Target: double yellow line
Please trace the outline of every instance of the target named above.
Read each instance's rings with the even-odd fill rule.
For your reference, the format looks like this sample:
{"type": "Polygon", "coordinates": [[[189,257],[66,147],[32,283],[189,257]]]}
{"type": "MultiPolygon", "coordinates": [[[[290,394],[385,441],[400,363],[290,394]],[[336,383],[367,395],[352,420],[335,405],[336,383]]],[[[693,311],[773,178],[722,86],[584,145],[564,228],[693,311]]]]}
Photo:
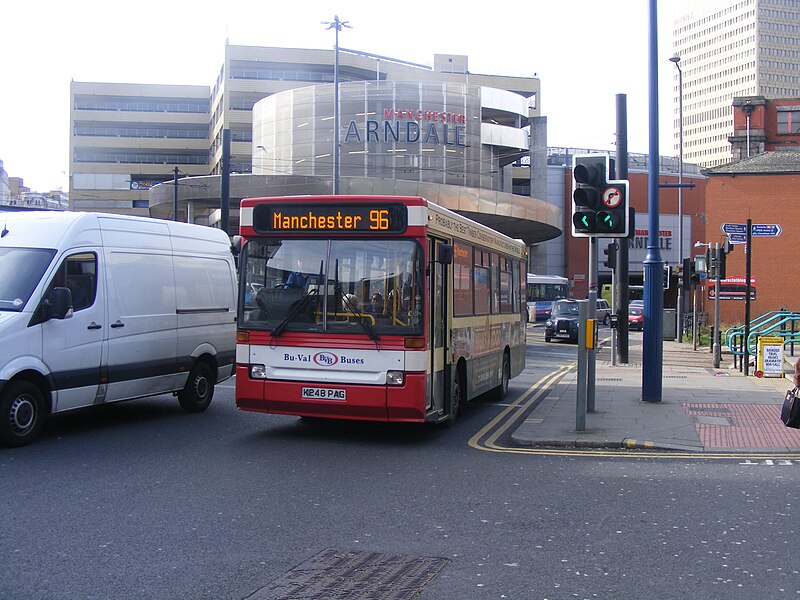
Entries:
{"type": "Polygon", "coordinates": [[[490,452],[513,454],[606,458],[646,458],[756,460],[789,460],[800,461],[800,453],[739,453],[735,452],[721,453],[673,451],[657,451],[648,449],[647,444],[637,445],[635,449],[630,446],[617,449],[578,449],[556,448],[514,447],[498,445],[497,440],[513,426],[517,425],[521,417],[537,402],[542,398],[568,373],[575,368],[575,363],[569,363],[544,376],[482,428],[468,440],[469,446],[475,449],[490,452]]]}
{"type": "Polygon", "coordinates": [[[525,413],[531,406],[549,392],[552,387],[571,370],[575,368],[575,364],[571,363],[560,367],[553,372],[544,376],[519,398],[513,402],[472,437],[467,444],[473,448],[482,450],[498,452],[514,452],[518,450],[522,453],[531,453],[525,449],[500,446],[496,444],[497,439],[511,427],[517,423],[521,415],[525,413]]]}

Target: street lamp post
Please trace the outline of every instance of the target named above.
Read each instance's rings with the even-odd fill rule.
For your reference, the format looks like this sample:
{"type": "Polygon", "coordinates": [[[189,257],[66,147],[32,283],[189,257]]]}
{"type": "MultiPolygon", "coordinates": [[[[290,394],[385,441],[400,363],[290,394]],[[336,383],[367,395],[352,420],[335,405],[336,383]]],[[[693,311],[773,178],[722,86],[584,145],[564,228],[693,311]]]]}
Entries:
{"type": "MultiPolygon", "coordinates": [[[[683,264],[683,186],[683,95],[682,72],[680,65],[680,56],[676,53],[669,60],[674,63],[677,69],[678,73],[679,119],[679,171],[678,204],[678,248],[679,252],[678,265],[683,264]]],[[[678,342],[681,343],[683,336],[683,311],[684,297],[682,289],[683,285],[678,288],[678,308],[677,312],[678,324],[678,342]]],[[[687,276],[684,272],[683,277],[687,276]]]]}
{"type": "Polygon", "coordinates": [[[322,22],[322,24],[328,25],[327,29],[335,29],[334,62],[334,125],[333,148],[333,194],[338,196],[339,190],[340,169],[339,146],[339,33],[344,27],[351,28],[347,21],[341,21],[336,14],[332,22],[322,22]]]}

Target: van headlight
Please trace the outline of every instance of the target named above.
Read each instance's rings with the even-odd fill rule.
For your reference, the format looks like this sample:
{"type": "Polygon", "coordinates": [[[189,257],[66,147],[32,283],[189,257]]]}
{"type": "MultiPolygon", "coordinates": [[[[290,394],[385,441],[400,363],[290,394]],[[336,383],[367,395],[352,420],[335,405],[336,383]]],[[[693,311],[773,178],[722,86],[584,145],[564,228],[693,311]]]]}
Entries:
{"type": "Polygon", "coordinates": [[[405,376],[403,371],[387,371],[387,384],[397,386],[404,385],[405,376]]]}
{"type": "Polygon", "coordinates": [[[261,364],[250,364],[250,377],[253,379],[266,379],[266,369],[265,365],[261,364]]]}

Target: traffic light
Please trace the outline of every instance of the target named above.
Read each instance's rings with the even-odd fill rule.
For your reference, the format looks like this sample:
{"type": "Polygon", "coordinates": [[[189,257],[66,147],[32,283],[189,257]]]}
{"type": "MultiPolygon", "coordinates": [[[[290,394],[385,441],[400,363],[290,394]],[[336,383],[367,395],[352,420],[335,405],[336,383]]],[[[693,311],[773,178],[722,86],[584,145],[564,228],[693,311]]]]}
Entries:
{"type": "Polygon", "coordinates": [[[629,226],[628,180],[609,180],[609,156],[604,154],[591,154],[589,155],[575,155],[573,161],[573,200],[572,233],[574,237],[627,237],[629,226]]]}
{"type": "Polygon", "coordinates": [[[684,290],[690,290],[692,285],[699,283],[699,276],[696,272],[694,259],[684,257],[682,267],[682,286],[684,290]]]}
{"type": "Polygon", "coordinates": [[[662,286],[664,290],[669,289],[670,285],[671,273],[671,268],[668,264],[663,267],[663,284],[662,286]]]}
{"type": "Polygon", "coordinates": [[[719,271],[718,277],[721,280],[726,278],[726,257],[727,255],[722,247],[716,249],[717,253],[717,268],[719,271]]]}
{"type": "Polygon", "coordinates": [[[607,247],[603,250],[606,257],[604,260],[604,265],[612,270],[616,269],[617,263],[617,252],[619,247],[616,242],[612,242],[607,245],[607,247]]]}

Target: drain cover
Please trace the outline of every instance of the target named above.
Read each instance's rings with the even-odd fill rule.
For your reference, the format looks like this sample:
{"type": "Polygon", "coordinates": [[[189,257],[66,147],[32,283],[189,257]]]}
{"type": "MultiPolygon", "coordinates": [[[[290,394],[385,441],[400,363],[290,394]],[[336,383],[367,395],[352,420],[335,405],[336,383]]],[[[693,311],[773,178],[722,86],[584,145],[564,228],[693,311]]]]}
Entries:
{"type": "Polygon", "coordinates": [[[448,559],[328,548],[302,563],[251,595],[247,600],[410,600],[424,589],[448,563],[448,559]]]}

